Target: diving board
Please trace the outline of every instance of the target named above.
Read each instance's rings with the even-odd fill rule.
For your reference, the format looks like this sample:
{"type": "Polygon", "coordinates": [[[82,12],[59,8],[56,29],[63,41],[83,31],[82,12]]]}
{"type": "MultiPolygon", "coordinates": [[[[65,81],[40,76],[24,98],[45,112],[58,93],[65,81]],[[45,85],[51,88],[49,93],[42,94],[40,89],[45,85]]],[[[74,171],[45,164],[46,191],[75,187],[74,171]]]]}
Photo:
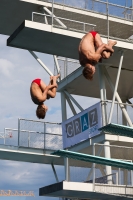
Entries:
{"type": "Polygon", "coordinates": [[[95,163],[103,165],[113,166],[118,168],[122,168],[130,170],[133,170],[133,163],[122,161],[119,160],[106,158],[92,155],[80,153],[64,150],[59,150],[54,152],[53,151],[52,155],[56,155],[64,157],[67,157],[71,159],[80,160],[82,161],[95,163]]]}
{"type": "Polygon", "coordinates": [[[64,163],[64,159],[63,159],[58,156],[53,156],[49,154],[53,151],[49,150],[39,149],[23,147],[12,146],[6,145],[1,145],[0,143],[0,160],[8,160],[24,162],[36,163],[43,164],[51,164],[53,163],[55,165],[63,165],[64,163]]]}
{"type": "Polygon", "coordinates": [[[40,23],[25,20],[14,32],[7,40],[7,46],[10,46],[28,50],[40,52],[55,55],[59,55],[64,57],[68,57],[78,59],[78,47],[80,40],[83,36],[84,34],[76,32],[66,30],[57,28],[53,28],[51,27],[53,26],[40,23]]]}
{"type": "MultiPolygon", "coordinates": [[[[7,40],[7,46],[9,46],[33,51],[45,53],[53,55],[56,55],[69,58],[76,59],[78,60],[79,57],[78,52],[78,47],[81,39],[84,35],[84,33],[82,33],[65,29],[52,27],[51,25],[48,25],[40,23],[27,20],[25,20],[11,35],[7,40]]],[[[127,50],[124,54],[124,59],[122,68],[128,69],[129,70],[133,70],[132,64],[133,62],[133,43],[126,42],[122,41],[119,40],[114,48],[115,52],[109,59],[103,59],[103,64],[107,63],[109,66],[109,64],[114,67],[118,67],[120,56],[120,50],[123,49],[127,50]]],[[[107,44],[107,38],[103,37],[102,38],[103,42],[107,44]]]]}
{"type": "Polygon", "coordinates": [[[109,133],[110,134],[118,135],[125,136],[133,138],[133,128],[131,127],[126,126],[122,125],[114,124],[115,123],[111,123],[107,125],[100,128],[99,127],[99,131],[104,131],[109,133]]]}

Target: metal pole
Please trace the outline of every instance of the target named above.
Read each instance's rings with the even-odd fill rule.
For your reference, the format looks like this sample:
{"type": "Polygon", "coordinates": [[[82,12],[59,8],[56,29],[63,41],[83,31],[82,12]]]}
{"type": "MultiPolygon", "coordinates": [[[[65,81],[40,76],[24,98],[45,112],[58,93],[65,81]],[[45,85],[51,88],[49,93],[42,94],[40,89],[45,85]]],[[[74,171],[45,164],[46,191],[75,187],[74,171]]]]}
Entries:
{"type": "Polygon", "coordinates": [[[52,0],[52,25],[53,27],[53,22],[54,18],[53,20],[54,13],[53,15],[54,11],[54,0],[52,0]]]}
{"type": "MultiPolygon", "coordinates": [[[[53,13],[53,18],[55,18],[55,19],[62,27],[67,28],[67,27],[64,23],[60,22],[62,21],[57,18],[56,17],[53,13]]],[[[52,12],[48,9],[45,7],[42,8],[49,14],[52,15],[52,12]]]]}
{"type": "Polygon", "coordinates": [[[61,80],[61,76],[59,64],[57,58],[57,56],[55,55],[53,55],[55,64],[56,65],[57,73],[60,74],[59,80],[61,80]]]}
{"type": "Polygon", "coordinates": [[[70,181],[70,180],[69,173],[70,175],[69,170],[69,158],[64,158],[65,166],[65,179],[66,181],[70,181]]]}
{"type": "MultiPolygon", "coordinates": [[[[121,99],[118,93],[116,91],[116,98],[123,113],[130,127],[132,127],[132,125],[133,127],[132,122],[123,104],[122,103],[121,99]]],[[[108,73],[105,67],[104,69],[104,73],[107,80],[109,84],[112,91],[114,91],[114,86],[108,73]]]]}
{"type": "Polygon", "coordinates": [[[102,115],[102,124],[104,127],[107,123],[107,115],[106,104],[105,100],[106,102],[106,91],[104,78],[103,67],[102,66],[98,66],[99,78],[100,92],[101,101],[102,115]]]}
{"type": "Polygon", "coordinates": [[[118,172],[118,185],[121,185],[121,169],[119,167],[118,172]]]}
{"type": "Polygon", "coordinates": [[[109,9],[108,0],[107,1],[107,31],[108,41],[109,39],[109,9]]]}
{"type": "MultiPolygon", "coordinates": [[[[93,168],[92,166],[93,170],[92,169],[93,176],[93,193],[95,190],[95,163],[93,163],[93,168]]],[[[93,149],[93,154],[95,157],[95,145],[94,143],[92,147],[93,149]]]]}
{"type": "Polygon", "coordinates": [[[4,127],[4,144],[5,146],[6,134],[6,129],[4,127]]]}
{"type": "Polygon", "coordinates": [[[46,147],[45,143],[45,139],[46,127],[46,123],[44,123],[44,150],[46,147]]]}
{"type": "MultiPolygon", "coordinates": [[[[124,114],[122,112],[122,124],[126,126],[127,126],[127,120],[125,118],[124,114]]],[[[127,110],[127,106],[125,105],[124,104],[125,110],[127,110]]],[[[121,101],[126,103],[126,100],[123,100],[121,101]]]]}
{"type": "Polygon", "coordinates": [[[28,132],[28,147],[30,147],[30,132],[28,132]]]}
{"type": "Polygon", "coordinates": [[[117,103],[117,125],[119,122],[119,107],[117,103]]]}
{"type": "Polygon", "coordinates": [[[20,134],[20,119],[18,119],[18,146],[19,148],[19,144],[20,134]]]}
{"type": "MultiPolygon", "coordinates": [[[[105,141],[104,144],[104,145],[105,158],[111,158],[110,147],[110,142],[109,141],[105,141]]],[[[106,166],[106,175],[110,175],[111,173],[112,175],[112,170],[111,166],[106,166]]],[[[109,176],[108,176],[107,177],[108,184],[112,184],[112,178],[111,181],[109,176]]]]}
{"type": "Polygon", "coordinates": [[[62,122],[66,120],[67,118],[66,104],[66,101],[64,92],[61,92],[61,104],[62,118],[62,122]]]}
{"type": "MultiPolygon", "coordinates": [[[[106,101],[106,90],[104,76],[103,66],[98,66],[99,76],[100,93],[101,100],[102,112],[102,121],[104,127],[107,123],[107,113],[105,101],[106,101]]],[[[110,145],[109,141],[105,141],[104,144],[105,159],[106,158],[110,158],[111,154],[110,156],[110,147],[106,145],[110,145]]],[[[112,168],[111,170],[111,166],[105,166],[106,170],[106,175],[107,175],[111,174],[112,168]]],[[[110,183],[111,183],[109,179],[109,175],[107,178],[109,184],[110,183]]]]}
{"type": "Polygon", "coordinates": [[[60,182],[59,181],[55,168],[53,162],[51,165],[55,176],[56,182],[60,182]]]}
{"type": "Polygon", "coordinates": [[[80,111],[83,111],[84,110],[73,97],[65,90],[64,91],[64,92],[68,97],[69,98],[73,101],[74,104],[78,107],[80,111]]]}
{"type": "Polygon", "coordinates": [[[53,76],[53,74],[44,64],[36,55],[34,52],[29,50],[29,51],[31,54],[37,61],[45,70],[50,76],[53,76]]]}
{"type": "Polygon", "coordinates": [[[111,122],[113,112],[115,97],[116,99],[116,94],[118,86],[120,75],[122,65],[123,61],[123,56],[124,52],[122,50],[121,55],[121,56],[118,70],[116,82],[115,86],[114,91],[112,102],[111,111],[110,109],[110,114],[109,118],[108,123],[112,123],[111,122]]]}
{"type": "Polygon", "coordinates": [[[131,170],[131,186],[133,186],[133,170],[131,170]]]}
{"type": "MultiPolygon", "coordinates": [[[[64,92],[61,92],[61,106],[62,110],[61,108],[62,112],[62,122],[66,120],[67,118],[66,103],[65,95],[64,92]]],[[[65,173],[65,180],[68,181],[69,181],[69,159],[68,158],[64,158],[65,173]]]]}
{"type": "Polygon", "coordinates": [[[116,185],[118,185],[118,172],[116,172],[116,185]]]}
{"type": "Polygon", "coordinates": [[[76,115],[77,114],[75,109],[71,101],[67,96],[66,99],[68,103],[73,114],[74,115],[76,115]]]}
{"type": "Polygon", "coordinates": [[[131,20],[133,20],[133,0],[132,1],[132,11],[131,20]]]}

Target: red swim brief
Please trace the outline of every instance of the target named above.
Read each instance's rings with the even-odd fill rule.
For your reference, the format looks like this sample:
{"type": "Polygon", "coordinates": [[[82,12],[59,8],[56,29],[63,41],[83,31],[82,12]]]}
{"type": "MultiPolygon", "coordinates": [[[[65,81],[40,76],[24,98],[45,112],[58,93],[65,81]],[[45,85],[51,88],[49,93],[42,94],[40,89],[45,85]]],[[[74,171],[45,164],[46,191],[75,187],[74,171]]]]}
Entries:
{"type": "Polygon", "coordinates": [[[90,32],[94,38],[95,38],[95,37],[97,33],[96,31],[90,31],[90,32]]]}
{"type": "Polygon", "coordinates": [[[41,80],[42,79],[36,79],[31,82],[33,83],[34,82],[40,86],[41,80]]]}

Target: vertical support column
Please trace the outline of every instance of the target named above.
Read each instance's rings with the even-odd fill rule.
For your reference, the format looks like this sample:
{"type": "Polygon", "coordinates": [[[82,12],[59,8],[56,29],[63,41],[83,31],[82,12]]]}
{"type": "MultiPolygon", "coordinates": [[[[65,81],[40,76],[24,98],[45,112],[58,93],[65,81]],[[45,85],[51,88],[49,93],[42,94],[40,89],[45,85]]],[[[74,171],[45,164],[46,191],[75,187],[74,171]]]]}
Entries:
{"type": "Polygon", "coordinates": [[[128,179],[128,170],[126,169],[123,170],[124,176],[124,185],[127,185],[128,179]]]}
{"type": "Polygon", "coordinates": [[[53,24],[54,20],[53,22],[54,18],[54,0],[52,0],[52,26],[53,28],[53,24]]]}
{"type": "Polygon", "coordinates": [[[118,185],[121,185],[121,169],[119,167],[118,172],[118,185]]]}
{"type": "Polygon", "coordinates": [[[131,186],[133,186],[133,171],[132,169],[130,173],[132,174],[130,174],[131,178],[131,186]]]}
{"type": "Polygon", "coordinates": [[[108,41],[109,39],[109,9],[108,0],[107,1],[106,7],[107,13],[107,31],[108,41]]]}
{"type": "MultiPolygon", "coordinates": [[[[109,144],[110,146],[110,142],[109,141],[105,141],[104,144],[105,145],[104,148],[105,154],[105,158],[111,158],[110,148],[109,144]]],[[[106,175],[108,175],[112,174],[112,170],[111,166],[106,166],[106,175]]],[[[107,176],[107,178],[108,184],[112,184],[112,176],[107,176]]]]}
{"type": "MultiPolygon", "coordinates": [[[[104,74],[103,67],[101,66],[98,67],[99,73],[99,77],[100,93],[101,99],[102,115],[102,124],[104,127],[107,123],[107,117],[106,102],[105,103],[106,99],[106,90],[105,83],[104,74]]],[[[104,145],[105,158],[111,158],[110,151],[110,146],[107,145],[110,145],[109,141],[105,141],[104,143],[105,147],[104,145]]],[[[106,175],[112,174],[112,171],[111,166],[106,166],[106,175]]],[[[111,181],[109,176],[107,176],[108,182],[109,183],[111,184],[113,182],[111,181]]]]}
{"type": "MultiPolygon", "coordinates": [[[[95,165],[97,164],[93,163],[92,167],[93,179],[93,192],[95,192],[95,165]]],[[[95,144],[93,144],[93,154],[95,157],[95,144]]]]}
{"type": "Polygon", "coordinates": [[[107,123],[107,116],[106,101],[105,103],[106,99],[106,93],[105,82],[103,68],[102,66],[98,66],[99,75],[99,79],[100,91],[101,102],[102,114],[102,124],[104,127],[107,123]]]}
{"type": "Polygon", "coordinates": [[[6,129],[4,127],[4,146],[6,143],[6,129]]]}
{"type": "MultiPolygon", "coordinates": [[[[66,120],[67,118],[66,102],[66,101],[64,92],[61,92],[61,101],[62,115],[62,122],[66,120]]],[[[69,159],[68,158],[64,158],[65,172],[65,180],[68,181],[70,180],[69,175],[69,159]]]]}
{"type": "MultiPolygon", "coordinates": [[[[127,121],[122,111],[122,124],[126,126],[127,126],[127,121]]],[[[124,104],[125,110],[127,110],[127,106],[125,105],[124,104]]],[[[122,100],[123,103],[126,103],[126,100],[122,100]]]]}

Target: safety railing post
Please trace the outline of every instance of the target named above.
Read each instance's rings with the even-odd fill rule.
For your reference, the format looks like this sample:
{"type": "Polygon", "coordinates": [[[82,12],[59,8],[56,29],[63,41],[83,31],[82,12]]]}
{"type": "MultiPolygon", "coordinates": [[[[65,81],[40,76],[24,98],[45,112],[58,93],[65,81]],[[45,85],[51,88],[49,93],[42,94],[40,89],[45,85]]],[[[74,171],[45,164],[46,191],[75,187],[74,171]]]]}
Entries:
{"type": "Polygon", "coordinates": [[[52,0],[52,28],[53,26],[54,14],[54,0],[52,0]]]}
{"type": "Polygon", "coordinates": [[[131,170],[131,186],[133,186],[133,170],[131,170]]]}
{"type": "Polygon", "coordinates": [[[85,23],[83,23],[83,30],[85,33],[85,23]]]}
{"type": "Polygon", "coordinates": [[[116,172],[116,185],[118,185],[118,172],[116,172]]]}
{"type": "Polygon", "coordinates": [[[44,123],[44,150],[46,145],[45,144],[46,137],[45,139],[46,127],[46,123],[44,123]]]}
{"type": "Polygon", "coordinates": [[[19,141],[20,139],[20,119],[18,119],[18,148],[20,145],[19,141]]]}
{"type": "MultiPolygon", "coordinates": [[[[93,191],[95,191],[95,163],[93,163],[93,191]]],[[[93,149],[93,156],[95,156],[95,145],[94,143],[92,147],[93,149]]]]}
{"type": "Polygon", "coordinates": [[[30,147],[30,132],[28,130],[28,147],[30,147]]]}
{"type": "Polygon", "coordinates": [[[6,136],[6,129],[4,127],[4,144],[5,146],[6,136]]]}
{"type": "Polygon", "coordinates": [[[109,4],[108,0],[107,1],[106,5],[107,17],[107,31],[108,41],[109,39],[109,4]]]}

